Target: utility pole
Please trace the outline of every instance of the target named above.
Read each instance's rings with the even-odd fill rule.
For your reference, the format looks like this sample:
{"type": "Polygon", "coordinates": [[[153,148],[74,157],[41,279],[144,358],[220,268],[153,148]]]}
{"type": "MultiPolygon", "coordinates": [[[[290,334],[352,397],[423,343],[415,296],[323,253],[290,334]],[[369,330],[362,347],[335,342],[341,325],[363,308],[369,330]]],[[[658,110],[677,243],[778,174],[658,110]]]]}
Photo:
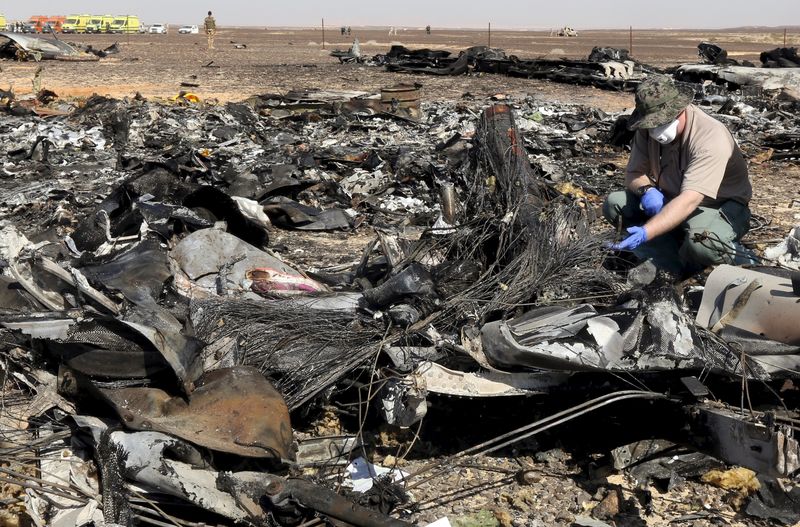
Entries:
{"type": "Polygon", "coordinates": [[[488,25],[488,47],[491,47],[491,22],[489,22],[488,25]]]}
{"type": "Polygon", "coordinates": [[[632,57],[633,53],[633,37],[632,26],[629,26],[629,53],[632,57]]]}
{"type": "Polygon", "coordinates": [[[325,29],[324,18],[322,18],[322,48],[324,51],[325,47],[325,29]]]}

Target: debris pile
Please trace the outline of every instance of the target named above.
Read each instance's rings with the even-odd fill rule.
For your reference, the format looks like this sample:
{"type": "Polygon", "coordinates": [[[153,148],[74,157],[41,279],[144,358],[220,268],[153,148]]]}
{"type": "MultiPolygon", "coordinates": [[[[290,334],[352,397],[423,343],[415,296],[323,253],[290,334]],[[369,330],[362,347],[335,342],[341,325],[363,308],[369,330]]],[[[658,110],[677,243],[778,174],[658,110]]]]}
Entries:
{"type": "MultiPolygon", "coordinates": [[[[300,90],[283,95],[266,94],[220,106],[93,97],[55,117],[40,117],[10,96],[0,126],[0,238],[3,399],[0,418],[0,480],[20,490],[2,502],[22,509],[39,525],[136,524],[177,525],[410,525],[425,508],[413,488],[489,453],[524,447],[556,428],[588,419],[603,421],[609,449],[652,436],[758,472],[765,485],[747,493],[741,505],[758,516],[769,499],[791,500],[793,494],[769,483],[800,470],[796,430],[798,347],[796,295],[782,270],[718,267],[703,288],[676,287],[671,278],[610,256],[595,224],[597,204],[612,185],[616,168],[605,160],[620,117],[584,107],[541,103],[530,97],[507,104],[478,100],[419,105],[418,86],[390,87],[381,94],[300,90]],[[424,433],[457,424],[434,419],[442,406],[491,404],[519,404],[519,415],[501,415],[496,428],[472,421],[473,438],[424,433]],[[391,434],[418,433],[383,469],[367,461],[386,425],[391,434]],[[436,459],[418,468],[394,470],[419,440],[439,450],[436,459]],[[332,412],[336,434],[309,432],[332,412]],[[740,409],[740,385],[747,388],[749,411],[740,409]]],[[[473,50],[455,60],[438,52],[393,55],[401,68],[522,67],[496,49],[473,50]]],[[[752,110],[739,116],[737,132],[766,143],[791,126],[788,112],[752,110]]],[[[613,518],[620,512],[617,491],[598,491],[596,517],[613,518]]],[[[653,466],[641,480],[693,478],[702,472],[653,466]]],[[[503,467],[504,477],[525,485],[537,476],[503,467]]],[[[627,58],[613,49],[593,51],[599,58],[627,58]]]]}
{"type": "Polygon", "coordinates": [[[343,63],[358,62],[373,66],[385,66],[387,71],[442,76],[457,76],[472,72],[502,74],[515,77],[544,79],[571,84],[589,85],[607,89],[633,91],[651,68],[632,59],[627,50],[595,47],[586,60],[554,59],[549,58],[521,59],[513,55],[508,56],[502,49],[485,46],[474,46],[461,51],[456,58],[451,51],[423,49],[412,50],[398,44],[392,46],[386,54],[379,54],[366,61],[362,56],[357,38],[350,50],[335,50],[330,53],[343,63]]]}
{"type": "Polygon", "coordinates": [[[37,37],[19,33],[5,32],[0,32],[0,59],[8,59],[22,61],[33,61],[38,62],[42,60],[77,61],[96,61],[109,55],[118,54],[120,50],[117,42],[102,50],[93,49],[92,46],[81,46],[68,43],[55,38],[49,38],[37,37]]]}
{"type": "Polygon", "coordinates": [[[795,48],[779,48],[761,53],[760,58],[763,66],[759,68],[747,61],[740,62],[728,58],[725,49],[711,43],[703,42],[698,45],[699,55],[705,64],[690,64],[679,66],[674,73],[676,79],[687,82],[699,83],[712,82],[723,87],[728,91],[742,91],[746,94],[762,97],[766,94],[781,99],[796,102],[800,101],[800,64],[795,48]]]}

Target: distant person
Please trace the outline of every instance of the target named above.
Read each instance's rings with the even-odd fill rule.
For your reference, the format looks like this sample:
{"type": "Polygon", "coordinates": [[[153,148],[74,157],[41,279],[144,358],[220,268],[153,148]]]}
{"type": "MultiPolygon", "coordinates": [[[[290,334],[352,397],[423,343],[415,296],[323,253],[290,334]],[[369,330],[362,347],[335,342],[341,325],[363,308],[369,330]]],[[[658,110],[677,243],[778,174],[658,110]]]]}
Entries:
{"type": "Polygon", "coordinates": [[[749,229],[750,211],[748,206],[752,193],[747,164],[739,147],[726,126],[693,105],[694,91],[677,86],[670,77],[656,76],[642,82],[635,93],[635,109],[628,122],[628,128],[635,131],[630,157],[627,165],[624,190],[613,192],[606,198],[603,208],[604,215],[611,224],[626,229],[628,237],[610,247],[615,250],[630,251],[641,260],[649,259],[660,268],[686,277],[709,266],[724,263],[733,264],[754,263],[752,254],[738,242],[749,229]]]}
{"type": "Polygon", "coordinates": [[[431,33],[431,26],[429,25],[426,26],[426,31],[427,35],[430,35],[431,33]]]}
{"type": "Polygon", "coordinates": [[[208,15],[204,21],[204,27],[207,35],[208,41],[208,50],[214,50],[214,39],[216,32],[216,23],[211,11],[208,11],[208,15]]]}
{"type": "Polygon", "coordinates": [[[346,32],[349,37],[351,34],[351,27],[349,26],[347,26],[346,32]]]}

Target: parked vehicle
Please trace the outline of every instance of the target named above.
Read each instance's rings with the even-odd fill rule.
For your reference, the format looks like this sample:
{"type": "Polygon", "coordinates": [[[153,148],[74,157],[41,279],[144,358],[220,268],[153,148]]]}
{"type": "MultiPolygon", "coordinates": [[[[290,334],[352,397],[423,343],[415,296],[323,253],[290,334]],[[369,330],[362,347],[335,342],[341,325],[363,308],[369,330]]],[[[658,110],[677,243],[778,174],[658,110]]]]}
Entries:
{"type": "Polygon", "coordinates": [[[184,25],[179,28],[178,33],[181,34],[197,34],[199,33],[199,29],[197,25],[184,25]]]}
{"type": "Polygon", "coordinates": [[[33,16],[28,20],[27,24],[34,27],[36,33],[41,33],[44,31],[44,27],[48,20],[48,16],[33,16]]]}
{"type": "Polygon", "coordinates": [[[166,34],[168,33],[168,29],[167,25],[163,24],[152,24],[149,29],[149,33],[152,34],[166,34]]]}
{"type": "Polygon", "coordinates": [[[52,16],[48,17],[45,25],[50,27],[54,32],[58,33],[62,32],[62,27],[66,20],[66,17],[62,16],[52,16]]]}
{"type": "Polygon", "coordinates": [[[7,21],[5,15],[1,14],[0,15],[0,29],[2,29],[4,31],[8,29],[7,25],[7,21]]]}
{"type": "Polygon", "coordinates": [[[91,18],[91,15],[68,15],[66,20],[62,26],[62,33],[86,33],[86,27],[91,18]]]}
{"type": "Polygon", "coordinates": [[[111,15],[94,15],[86,26],[86,33],[108,33],[113,22],[115,18],[111,15]]]}
{"type": "Polygon", "coordinates": [[[120,15],[114,17],[109,29],[108,33],[135,33],[139,32],[140,23],[138,16],[128,15],[120,15]]]}

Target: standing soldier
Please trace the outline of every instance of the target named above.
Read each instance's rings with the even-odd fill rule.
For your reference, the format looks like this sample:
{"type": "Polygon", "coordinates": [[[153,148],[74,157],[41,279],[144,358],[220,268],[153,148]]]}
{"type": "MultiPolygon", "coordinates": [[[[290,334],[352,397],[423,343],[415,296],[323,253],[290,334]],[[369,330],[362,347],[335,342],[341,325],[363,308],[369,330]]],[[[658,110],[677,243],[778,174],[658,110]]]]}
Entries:
{"type": "Polygon", "coordinates": [[[214,47],[214,37],[216,33],[216,23],[211,11],[208,11],[208,16],[205,18],[204,23],[205,30],[207,34],[208,40],[208,49],[213,51],[214,47]]]}

